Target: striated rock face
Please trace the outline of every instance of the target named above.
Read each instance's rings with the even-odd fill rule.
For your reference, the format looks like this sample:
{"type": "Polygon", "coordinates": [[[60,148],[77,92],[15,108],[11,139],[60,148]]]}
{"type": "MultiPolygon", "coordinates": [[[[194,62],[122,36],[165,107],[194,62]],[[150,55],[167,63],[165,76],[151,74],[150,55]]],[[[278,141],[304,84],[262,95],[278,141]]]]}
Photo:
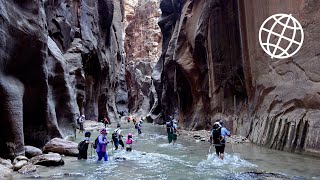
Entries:
{"type": "Polygon", "coordinates": [[[317,43],[320,37],[317,32],[320,14],[318,3],[314,1],[300,0],[293,2],[288,0],[256,1],[226,1],[220,0],[204,1],[182,0],[176,1],[162,0],[160,5],[162,12],[159,24],[163,35],[163,52],[154,69],[152,78],[156,89],[159,100],[153,113],[158,114],[162,112],[167,115],[175,112],[181,126],[187,129],[208,129],[216,119],[223,118],[227,120],[226,126],[236,133],[247,137],[254,142],[275,149],[309,153],[320,153],[320,122],[318,118],[320,114],[319,83],[319,74],[318,70],[320,65],[318,55],[319,47],[317,43]],[[258,35],[260,26],[266,18],[276,13],[286,13],[291,14],[301,22],[305,33],[305,41],[298,54],[289,59],[279,60],[272,59],[265,54],[259,44],[258,35]]]}
{"type": "Polygon", "coordinates": [[[125,48],[127,65],[126,68],[126,77],[128,89],[129,102],[128,107],[131,114],[135,114],[135,116],[142,117],[147,116],[154,103],[154,95],[155,91],[151,79],[152,69],[156,61],[159,59],[161,50],[161,33],[159,25],[158,27],[158,22],[160,15],[160,8],[159,10],[160,1],[156,0],[129,0],[125,2],[125,40],[124,44],[125,48]]]}
{"type": "Polygon", "coordinates": [[[126,61],[137,61],[147,59],[153,61],[157,61],[160,56],[161,52],[161,33],[160,28],[157,23],[160,16],[160,12],[159,7],[160,1],[156,0],[130,0],[125,2],[125,15],[126,19],[125,38],[125,43],[126,61]]]}
{"type": "Polygon", "coordinates": [[[132,61],[128,63],[126,69],[127,69],[126,78],[128,86],[129,103],[128,106],[130,113],[134,114],[138,117],[146,116],[149,114],[149,110],[152,109],[154,99],[153,95],[154,87],[151,79],[152,69],[155,63],[149,60],[145,60],[143,61],[132,61]]]}
{"type": "Polygon", "coordinates": [[[85,114],[87,119],[97,120],[108,114],[112,120],[127,113],[127,89],[125,79],[124,49],[122,41],[123,27],[123,0],[100,0],[96,1],[86,0],[65,1],[61,0],[34,1],[30,0],[22,1],[12,1],[0,0],[0,116],[0,157],[12,157],[24,153],[24,144],[40,147],[54,137],[63,137],[74,133],[75,121],[80,114],[85,114]]]}

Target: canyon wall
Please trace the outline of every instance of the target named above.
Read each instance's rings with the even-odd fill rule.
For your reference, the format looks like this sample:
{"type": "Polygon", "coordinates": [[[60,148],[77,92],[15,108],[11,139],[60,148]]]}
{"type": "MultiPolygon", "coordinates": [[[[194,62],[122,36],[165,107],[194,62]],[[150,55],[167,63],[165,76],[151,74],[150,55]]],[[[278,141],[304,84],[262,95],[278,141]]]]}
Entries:
{"type": "Polygon", "coordinates": [[[100,0],[96,1],[84,0],[65,1],[61,0],[42,0],[38,1],[30,0],[16,0],[10,1],[0,0],[0,130],[0,157],[13,157],[24,153],[24,145],[42,146],[53,137],[63,137],[73,134],[76,126],[76,120],[80,114],[86,115],[86,119],[98,120],[105,116],[109,115],[112,120],[118,119],[120,115],[126,115],[128,101],[127,86],[125,80],[125,63],[123,41],[124,4],[122,0],[100,0]]]}
{"type": "Polygon", "coordinates": [[[130,114],[139,117],[143,117],[148,116],[150,110],[153,104],[155,91],[151,79],[152,69],[156,62],[159,58],[161,53],[161,33],[159,25],[158,27],[158,22],[160,15],[160,8],[159,10],[160,1],[156,0],[127,0],[125,3],[125,40],[124,44],[126,55],[127,66],[126,67],[126,76],[129,100],[128,106],[130,114]]]}
{"type": "Polygon", "coordinates": [[[316,32],[319,28],[320,4],[315,1],[305,0],[289,1],[273,0],[269,1],[259,0],[234,0],[230,1],[218,0],[180,0],[176,1],[162,0],[160,5],[162,13],[159,23],[163,36],[163,47],[161,56],[154,69],[152,77],[158,99],[152,112],[155,115],[163,115],[156,122],[161,123],[171,114],[175,115],[181,127],[187,129],[210,129],[214,121],[221,118],[226,119],[226,125],[234,133],[245,136],[255,143],[276,149],[316,154],[320,154],[320,107],[319,60],[319,47],[317,43],[320,37],[316,32]],[[279,60],[270,58],[260,47],[258,36],[259,29],[264,20],[275,13],[284,13],[291,14],[301,22],[305,35],[304,44],[298,53],[291,58],[279,60]]]}

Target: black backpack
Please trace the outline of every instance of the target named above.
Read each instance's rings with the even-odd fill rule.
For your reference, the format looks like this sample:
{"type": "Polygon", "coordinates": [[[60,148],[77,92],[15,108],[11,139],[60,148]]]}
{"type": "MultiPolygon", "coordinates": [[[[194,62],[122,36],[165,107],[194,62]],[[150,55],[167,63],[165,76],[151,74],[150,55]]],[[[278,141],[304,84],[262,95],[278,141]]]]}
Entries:
{"type": "Polygon", "coordinates": [[[85,139],[83,140],[80,142],[79,141],[78,148],[79,151],[83,151],[87,149],[88,149],[88,142],[87,144],[85,139]]]}
{"type": "Polygon", "coordinates": [[[171,121],[167,122],[166,123],[167,133],[173,133],[174,128],[173,127],[173,122],[171,121]]]}
{"type": "Polygon", "coordinates": [[[98,139],[99,135],[95,140],[93,146],[94,149],[96,149],[98,145],[99,140],[98,139]]]}
{"type": "Polygon", "coordinates": [[[212,134],[212,138],[213,144],[221,144],[221,127],[218,125],[214,125],[213,127],[212,134]]]}
{"type": "Polygon", "coordinates": [[[117,139],[117,134],[118,130],[116,130],[116,131],[112,133],[112,138],[113,140],[117,139]]]}

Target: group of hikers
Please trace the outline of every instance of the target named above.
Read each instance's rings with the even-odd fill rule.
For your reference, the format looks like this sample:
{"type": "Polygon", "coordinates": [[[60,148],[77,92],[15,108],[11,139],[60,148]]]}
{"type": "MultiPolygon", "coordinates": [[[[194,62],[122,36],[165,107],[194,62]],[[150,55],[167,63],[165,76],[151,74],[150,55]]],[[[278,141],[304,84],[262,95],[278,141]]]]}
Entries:
{"type": "MultiPolygon", "coordinates": [[[[98,161],[101,161],[104,157],[104,161],[108,161],[107,144],[111,143],[115,146],[115,150],[118,150],[119,144],[123,150],[126,143],[126,151],[132,151],[132,145],[136,140],[133,139],[132,133],[128,133],[127,137],[124,145],[122,132],[120,124],[117,124],[117,128],[113,131],[112,136],[112,140],[110,141],[107,140],[107,134],[109,133],[106,129],[106,127],[101,129],[99,135],[93,143],[91,143],[93,148],[97,150],[96,151],[98,156],[98,161]]],[[[226,137],[231,135],[227,128],[223,126],[224,124],[222,120],[218,120],[213,124],[213,128],[210,134],[210,147],[215,146],[217,156],[224,160],[224,153],[226,141],[226,137]]],[[[171,143],[176,144],[177,136],[181,134],[178,129],[177,122],[172,116],[170,116],[166,123],[165,127],[167,132],[169,145],[171,143]]],[[[78,148],[79,152],[78,159],[87,159],[87,151],[90,143],[90,139],[91,133],[89,132],[85,132],[85,138],[78,144],[78,148]]],[[[138,131],[138,134],[141,134],[143,119],[142,119],[137,123],[136,118],[132,118],[135,129],[138,131]]],[[[83,114],[79,119],[81,118],[82,126],[80,124],[80,132],[84,130],[83,128],[83,124],[85,116],[83,114]]],[[[105,125],[110,124],[110,120],[108,119],[105,125]]],[[[131,119],[129,116],[127,120],[129,124],[131,119]]]]}
{"type": "MultiPolygon", "coordinates": [[[[115,150],[118,150],[119,146],[119,144],[123,150],[125,145],[125,143],[124,145],[122,132],[120,124],[117,124],[117,128],[113,131],[111,138],[113,140],[109,141],[107,138],[107,134],[109,133],[106,129],[106,127],[100,130],[100,132],[98,136],[93,143],[91,143],[92,147],[96,150],[98,157],[98,161],[100,161],[104,158],[104,161],[108,161],[107,145],[110,143],[115,146],[115,150]]],[[[78,159],[87,159],[87,152],[89,147],[91,134],[88,130],[86,133],[85,131],[85,137],[78,145],[79,154],[78,155],[78,159]]],[[[128,133],[128,135],[125,141],[126,145],[126,151],[132,152],[132,145],[136,140],[133,139],[133,137],[132,133],[128,133]]],[[[138,134],[141,134],[141,132],[143,120],[141,119],[138,123],[134,120],[134,126],[136,130],[137,128],[138,134]]],[[[80,131],[81,132],[83,132],[84,115],[83,115],[78,118],[78,120],[80,131]]],[[[110,124],[110,120],[105,117],[103,122],[106,126],[106,124],[110,124]]]]}

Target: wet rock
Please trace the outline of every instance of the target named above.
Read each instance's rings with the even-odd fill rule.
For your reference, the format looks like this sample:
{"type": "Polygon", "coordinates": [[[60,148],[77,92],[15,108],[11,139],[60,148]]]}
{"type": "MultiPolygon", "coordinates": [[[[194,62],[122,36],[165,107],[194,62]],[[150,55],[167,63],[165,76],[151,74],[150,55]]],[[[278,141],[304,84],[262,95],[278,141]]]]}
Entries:
{"type": "Polygon", "coordinates": [[[64,176],[77,177],[85,177],[85,173],[64,173],[64,176]]]}
{"type": "Polygon", "coordinates": [[[19,173],[24,174],[30,174],[35,172],[37,168],[35,165],[29,163],[29,164],[26,165],[22,167],[22,168],[18,170],[19,173]]]}
{"type": "Polygon", "coordinates": [[[31,158],[35,156],[41,155],[42,153],[42,151],[38,148],[31,146],[25,146],[25,153],[26,157],[31,158]]]}
{"type": "Polygon", "coordinates": [[[78,150],[77,148],[78,144],[74,142],[59,138],[55,138],[51,140],[43,147],[43,152],[45,153],[52,152],[62,154],[69,156],[77,156],[79,151],[78,150]]]}
{"type": "Polygon", "coordinates": [[[127,159],[124,157],[115,157],[114,160],[117,161],[125,161],[127,159]]]}
{"type": "Polygon", "coordinates": [[[30,159],[31,163],[35,165],[52,166],[57,166],[64,165],[64,162],[60,154],[54,153],[48,153],[50,154],[45,154],[34,157],[30,159]]]}
{"type": "Polygon", "coordinates": [[[1,164],[0,165],[0,180],[11,180],[13,179],[12,170],[1,164]]]}
{"type": "Polygon", "coordinates": [[[268,180],[286,180],[293,179],[284,175],[274,173],[260,172],[247,172],[245,173],[241,173],[240,175],[237,175],[239,178],[244,179],[242,178],[247,179],[251,179],[268,180]]]}
{"type": "Polygon", "coordinates": [[[13,167],[12,162],[11,164],[11,160],[7,160],[0,158],[0,164],[10,169],[14,168],[13,167]]]}
{"type": "Polygon", "coordinates": [[[21,160],[19,161],[13,165],[13,170],[16,171],[17,171],[29,163],[28,162],[27,160],[21,160]]]}

